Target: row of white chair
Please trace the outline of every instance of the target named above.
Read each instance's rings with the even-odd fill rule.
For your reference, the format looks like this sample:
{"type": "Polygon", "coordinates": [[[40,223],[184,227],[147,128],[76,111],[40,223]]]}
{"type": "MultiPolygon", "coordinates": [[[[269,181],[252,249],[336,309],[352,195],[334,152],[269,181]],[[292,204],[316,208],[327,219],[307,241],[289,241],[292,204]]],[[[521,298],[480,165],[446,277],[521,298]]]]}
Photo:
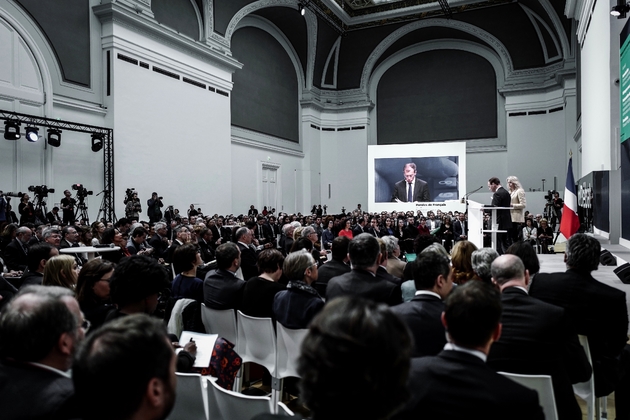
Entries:
{"type": "MultiPolygon", "coordinates": [[[[216,334],[234,343],[237,354],[242,358],[243,364],[251,362],[261,365],[268,370],[272,378],[272,405],[275,409],[277,403],[281,400],[283,385],[283,379],[287,377],[299,377],[296,366],[301,344],[307,333],[307,329],[297,330],[286,329],[281,323],[276,323],[276,331],[273,327],[273,322],[271,318],[258,318],[245,315],[240,311],[236,311],[236,318],[233,310],[215,310],[202,305],[202,320],[208,333],[216,334]]],[[[242,384],[242,368],[235,382],[234,390],[240,391],[242,384]]]]}
{"type": "Polygon", "coordinates": [[[177,373],[177,381],[176,400],[173,409],[168,418],[170,420],[221,420],[250,419],[256,415],[264,413],[277,413],[287,416],[294,416],[293,412],[281,402],[274,405],[270,397],[260,396],[250,396],[224,389],[217,384],[215,378],[206,377],[196,374],[177,373]]]}

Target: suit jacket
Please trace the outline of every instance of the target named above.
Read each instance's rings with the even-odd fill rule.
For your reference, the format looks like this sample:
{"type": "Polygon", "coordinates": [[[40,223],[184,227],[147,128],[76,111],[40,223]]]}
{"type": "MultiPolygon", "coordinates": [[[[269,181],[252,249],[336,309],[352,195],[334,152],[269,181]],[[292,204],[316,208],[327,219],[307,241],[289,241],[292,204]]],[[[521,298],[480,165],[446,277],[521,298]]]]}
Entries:
{"type": "Polygon", "coordinates": [[[582,273],[576,270],[570,269],[563,273],[538,273],[530,286],[530,295],[544,301],[564,308],[569,319],[577,333],[587,336],[594,368],[596,396],[608,395],[614,388],[618,379],[618,358],[627,341],[628,319],[625,292],[619,290],[599,282],[592,277],[590,273],[582,273]]]}
{"type": "Polygon", "coordinates": [[[369,233],[368,230],[367,223],[365,227],[363,227],[359,224],[358,224],[352,228],[353,237],[359,236],[357,235],[364,233],[369,233]]]}
{"type": "Polygon", "coordinates": [[[72,379],[42,368],[24,363],[3,361],[0,365],[0,407],[2,407],[2,420],[27,419],[42,419],[40,420],[78,418],[78,410],[74,398],[74,389],[72,379]]]}
{"type": "Polygon", "coordinates": [[[267,243],[271,243],[275,245],[275,236],[271,228],[267,223],[262,225],[256,224],[253,237],[257,239],[260,245],[263,245],[267,243]],[[262,239],[260,238],[259,231],[262,231],[262,239]]]}
{"type": "MultiPolygon", "coordinates": [[[[493,194],[491,206],[494,207],[511,207],[511,197],[509,192],[504,188],[501,185],[493,194]]],[[[506,230],[512,228],[512,223],[511,214],[509,209],[504,209],[500,210],[496,210],[497,216],[497,223],[501,230],[506,230]]]]}
{"type": "Polygon", "coordinates": [[[314,317],[324,306],[324,300],[311,288],[311,292],[294,288],[289,288],[286,290],[280,291],[274,296],[273,309],[274,318],[285,327],[291,329],[306,329],[314,317]]]}
{"type": "Polygon", "coordinates": [[[559,418],[581,420],[582,414],[572,390],[572,383],[582,382],[589,379],[592,371],[589,363],[570,322],[565,315],[565,309],[546,303],[530,296],[522,289],[515,287],[509,287],[502,292],[501,299],[503,307],[502,320],[502,333],[500,339],[492,345],[487,362],[489,366],[497,370],[530,375],[551,375],[559,418]]]}
{"type": "Polygon", "coordinates": [[[215,259],[215,254],[210,243],[206,242],[203,238],[198,240],[198,245],[200,249],[201,255],[202,260],[206,263],[207,263],[215,259]]]}
{"type": "Polygon", "coordinates": [[[388,272],[386,268],[382,266],[378,266],[376,274],[376,278],[377,278],[388,281],[398,286],[399,287],[401,286],[402,282],[401,278],[394,276],[389,273],[388,272]]]}
{"type": "Polygon", "coordinates": [[[417,295],[410,301],[392,307],[391,311],[401,318],[409,328],[412,334],[414,341],[414,345],[412,357],[434,356],[440,353],[446,343],[446,333],[441,321],[441,315],[444,310],[445,305],[441,299],[435,296],[427,294],[417,295]]]}
{"type": "Polygon", "coordinates": [[[11,270],[18,270],[23,271],[27,268],[28,262],[27,255],[24,250],[20,243],[18,238],[14,238],[5,248],[3,252],[3,258],[8,269],[11,270]]]}
{"type": "Polygon", "coordinates": [[[469,236],[468,235],[468,221],[464,222],[465,228],[464,230],[462,224],[460,220],[456,220],[453,224],[453,228],[454,240],[457,241],[462,240],[461,235],[469,236]]]}
{"type": "Polygon", "coordinates": [[[409,382],[409,390],[412,396],[406,408],[393,419],[462,419],[474,417],[476,413],[483,413],[483,419],[500,420],[535,420],[544,419],[544,415],[539,403],[537,392],[527,388],[497,373],[476,356],[465,352],[450,350],[444,350],[435,356],[416,358],[412,359],[409,382]]]}
{"type": "Polygon", "coordinates": [[[332,278],[328,283],[326,294],[328,300],[334,299],[335,297],[348,295],[353,296],[358,296],[378,302],[385,303],[391,306],[401,303],[402,299],[400,287],[388,281],[383,280],[376,277],[366,270],[354,269],[349,272],[340,276],[332,278]]]}
{"type": "Polygon", "coordinates": [[[48,212],[46,215],[47,220],[51,225],[60,224],[62,221],[58,213],[56,215],[51,211],[52,212],[48,212]]]}
{"type": "Polygon", "coordinates": [[[166,252],[168,248],[168,242],[162,240],[156,232],[150,239],[148,243],[154,250],[152,255],[156,258],[166,258],[166,252]]]}
{"type": "Polygon", "coordinates": [[[330,279],[341,275],[350,272],[351,270],[350,266],[342,262],[332,259],[325,263],[318,268],[318,277],[317,281],[313,283],[313,287],[317,290],[319,294],[325,298],[327,297],[327,285],[330,279]]]}
{"type": "Polygon", "coordinates": [[[236,277],[232,272],[221,269],[217,269],[209,272],[206,276],[203,287],[204,298],[204,302],[207,307],[220,310],[227,309],[240,309],[244,289],[246,282],[236,277]]]}
{"type": "MultiPolygon", "coordinates": [[[[416,178],[413,191],[413,202],[431,202],[428,185],[425,181],[416,178]]],[[[407,195],[406,180],[403,179],[395,184],[391,202],[392,200],[394,203],[397,199],[403,202],[408,202],[407,195]]]]}
{"type": "Polygon", "coordinates": [[[250,278],[258,276],[257,259],[257,253],[250,247],[243,244],[239,242],[237,244],[241,252],[241,267],[243,275],[244,280],[249,280],[250,278]]]}

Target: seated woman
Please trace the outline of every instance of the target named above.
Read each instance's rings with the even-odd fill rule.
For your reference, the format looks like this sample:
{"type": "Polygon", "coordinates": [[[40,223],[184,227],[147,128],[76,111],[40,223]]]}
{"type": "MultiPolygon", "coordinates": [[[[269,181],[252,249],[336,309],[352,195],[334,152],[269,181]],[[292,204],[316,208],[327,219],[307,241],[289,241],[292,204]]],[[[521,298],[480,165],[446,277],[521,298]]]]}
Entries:
{"type": "Polygon", "coordinates": [[[106,227],[104,223],[102,222],[95,222],[91,224],[92,236],[92,241],[91,246],[100,245],[101,238],[103,233],[104,232],[106,227]]]}
{"type": "Polygon", "coordinates": [[[286,287],[278,282],[282,274],[282,270],[284,258],[278,250],[274,249],[265,249],[258,255],[257,265],[260,275],[252,278],[247,281],[244,289],[241,307],[241,310],[244,314],[255,317],[273,318],[273,312],[272,308],[275,295],[281,291],[286,290],[286,287]]]}
{"type": "Polygon", "coordinates": [[[127,257],[131,255],[127,250],[126,246],[127,242],[124,238],[120,231],[116,228],[107,228],[103,233],[101,239],[101,244],[106,245],[112,244],[116,246],[120,247],[120,249],[116,251],[108,252],[104,252],[101,254],[102,258],[106,260],[117,264],[123,257],[127,257]]]}
{"type": "Polygon", "coordinates": [[[532,221],[530,218],[526,218],[528,219],[525,219],[525,227],[523,227],[522,232],[522,236],[524,241],[528,242],[533,246],[537,245],[536,244],[537,234],[537,228],[532,225],[532,221]]]}
{"type": "Polygon", "coordinates": [[[421,235],[430,235],[430,231],[429,228],[426,224],[426,220],[424,217],[420,217],[420,222],[418,226],[418,234],[421,235]]]}
{"type": "Polygon", "coordinates": [[[114,271],[114,266],[111,262],[100,259],[92,259],[82,267],[77,283],[77,299],[86,319],[90,321],[92,331],[102,325],[107,315],[114,307],[110,299],[110,288],[109,283],[114,271]]]}
{"type": "Polygon", "coordinates": [[[322,235],[322,245],[325,250],[330,250],[335,236],[334,237],[333,229],[334,223],[332,219],[328,220],[328,221],[326,229],[323,230],[322,235]]]}
{"type": "Polygon", "coordinates": [[[189,243],[178,247],[174,250],[173,264],[183,270],[174,278],[171,288],[173,298],[178,299],[184,298],[189,299],[193,299],[201,303],[204,301],[203,286],[203,280],[196,277],[196,271],[198,266],[203,264],[199,249],[193,244],[189,243]]]}
{"type": "Polygon", "coordinates": [[[537,236],[542,249],[542,254],[548,254],[550,253],[549,249],[549,245],[553,243],[553,229],[548,226],[548,221],[544,218],[539,221],[540,225],[537,231],[537,236]]]}
{"type": "Polygon", "coordinates": [[[465,240],[460,240],[454,245],[451,255],[451,259],[453,270],[453,282],[462,285],[475,276],[475,273],[472,267],[472,253],[478,249],[472,242],[465,240]]]}
{"type": "Polygon", "coordinates": [[[79,269],[74,257],[69,255],[59,255],[51,258],[47,261],[44,268],[42,285],[47,286],[59,286],[67,288],[74,291],[77,283],[79,269]]]}
{"type": "Polygon", "coordinates": [[[351,227],[351,220],[352,219],[348,218],[343,221],[343,227],[339,232],[339,236],[345,236],[349,238],[349,239],[353,239],[353,233],[351,227]]]}
{"type": "Polygon", "coordinates": [[[451,221],[451,216],[444,216],[443,220],[436,235],[439,238],[443,241],[443,245],[449,254],[453,246],[454,233],[453,228],[451,221]]]}
{"type": "Polygon", "coordinates": [[[310,252],[305,249],[290,253],[285,259],[283,265],[283,272],[289,280],[286,290],[277,293],[274,299],[273,312],[275,319],[288,329],[302,329],[307,328],[312,319],[324,307],[324,301],[318,293],[311,285],[318,278],[318,271],[317,264],[310,252]]]}

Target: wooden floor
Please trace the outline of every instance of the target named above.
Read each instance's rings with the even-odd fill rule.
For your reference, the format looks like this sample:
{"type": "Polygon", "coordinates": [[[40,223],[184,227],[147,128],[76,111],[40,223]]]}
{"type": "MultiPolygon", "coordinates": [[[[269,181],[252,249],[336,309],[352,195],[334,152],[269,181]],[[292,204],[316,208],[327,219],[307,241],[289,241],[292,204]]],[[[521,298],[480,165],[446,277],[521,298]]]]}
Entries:
{"type": "MultiPolygon", "coordinates": [[[[615,398],[615,394],[613,393],[608,396],[607,403],[607,415],[601,417],[607,419],[614,420],[616,417],[615,407],[614,404],[615,398]]],[[[585,402],[579,398],[577,398],[578,403],[582,411],[582,420],[592,420],[594,419],[588,419],[587,414],[587,407],[585,402]]]]}

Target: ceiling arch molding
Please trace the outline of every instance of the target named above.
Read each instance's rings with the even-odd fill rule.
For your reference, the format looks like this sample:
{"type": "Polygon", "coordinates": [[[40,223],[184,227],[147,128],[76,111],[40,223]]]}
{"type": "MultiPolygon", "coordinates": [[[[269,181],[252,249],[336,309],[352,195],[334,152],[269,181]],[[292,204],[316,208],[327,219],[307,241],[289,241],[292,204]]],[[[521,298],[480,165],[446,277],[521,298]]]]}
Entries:
{"type": "Polygon", "coordinates": [[[460,50],[478,55],[488,61],[493,68],[496,76],[497,98],[497,138],[467,140],[467,149],[471,152],[494,151],[505,150],[507,143],[507,127],[505,107],[505,98],[500,92],[501,88],[505,86],[507,75],[504,62],[497,52],[483,45],[465,40],[447,39],[423,42],[410,46],[399,51],[386,59],[375,68],[370,77],[366,86],[368,97],[375,101],[376,105],[370,112],[370,119],[373,123],[370,126],[369,144],[376,144],[377,132],[377,114],[378,110],[377,93],[378,85],[382,77],[391,67],[412,56],[433,50],[460,50]]]}
{"type": "MultiPolygon", "coordinates": [[[[463,22],[445,19],[429,19],[414,22],[404,26],[393,32],[382,41],[373,51],[366,61],[361,78],[360,91],[367,93],[375,64],[381,56],[392,44],[405,35],[416,30],[429,27],[444,27],[459,30],[472,35],[482,40],[493,47],[494,52],[500,61],[503,72],[506,80],[515,74],[513,63],[510,55],[506,47],[494,36],[476,26],[463,22]]],[[[437,41],[428,44],[438,45],[437,41]]],[[[474,45],[470,41],[465,44],[474,45]]],[[[382,63],[378,66],[380,67],[385,63],[382,63]]],[[[417,45],[426,45],[424,43],[417,45]]]]}
{"type": "Polygon", "coordinates": [[[545,61],[546,64],[557,60],[563,58],[563,52],[561,49],[560,44],[554,32],[541,17],[525,5],[518,3],[530,20],[535,30],[542,48],[545,61]],[[545,41],[543,34],[544,30],[551,39],[554,45],[553,45],[556,50],[556,56],[549,56],[549,47],[545,41]]]}
{"type": "Polygon", "coordinates": [[[549,0],[539,0],[539,2],[546,12],[548,16],[551,20],[553,24],[553,28],[559,40],[561,47],[562,51],[562,55],[565,59],[573,57],[573,53],[570,42],[566,35],[561,21],[554,9],[549,0]]]}

